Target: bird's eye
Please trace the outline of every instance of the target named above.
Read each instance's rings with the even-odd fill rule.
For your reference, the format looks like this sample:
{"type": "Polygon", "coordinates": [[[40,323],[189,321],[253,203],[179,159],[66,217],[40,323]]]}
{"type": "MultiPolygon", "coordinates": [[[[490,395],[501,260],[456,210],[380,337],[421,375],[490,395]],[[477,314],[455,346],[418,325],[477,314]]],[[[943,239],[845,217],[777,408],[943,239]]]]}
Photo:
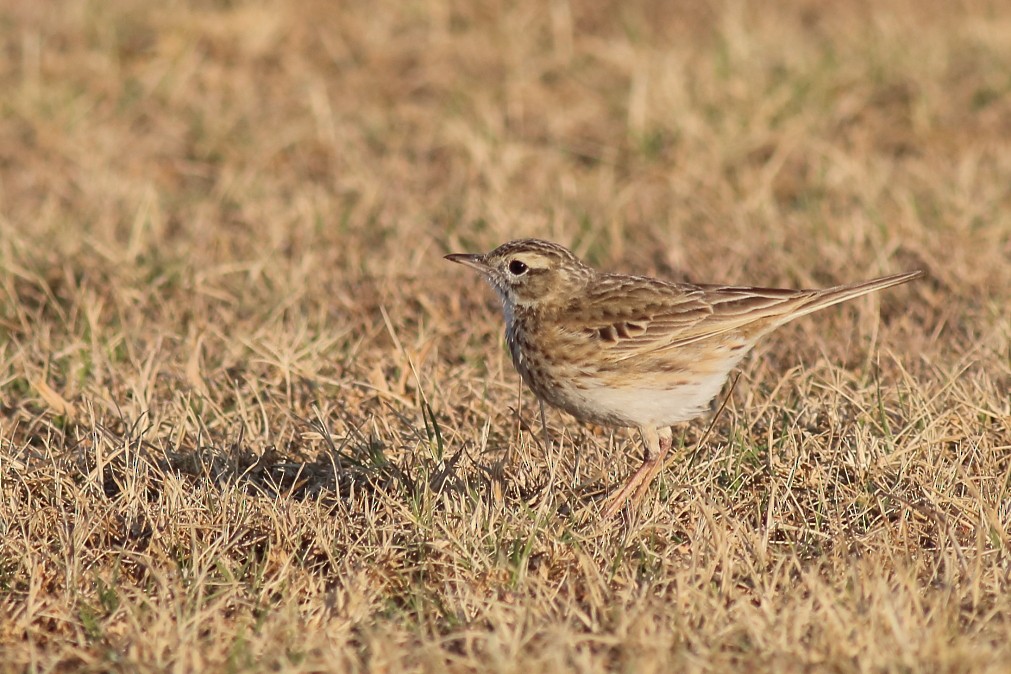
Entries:
{"type": "Polygon", "coordinates": [[[521,261],[517,260],[512,260],[509,264],[508,268],[511,274],[515,276],[519,276],[523,274],[528,270],[528,266],[521,261]]]}

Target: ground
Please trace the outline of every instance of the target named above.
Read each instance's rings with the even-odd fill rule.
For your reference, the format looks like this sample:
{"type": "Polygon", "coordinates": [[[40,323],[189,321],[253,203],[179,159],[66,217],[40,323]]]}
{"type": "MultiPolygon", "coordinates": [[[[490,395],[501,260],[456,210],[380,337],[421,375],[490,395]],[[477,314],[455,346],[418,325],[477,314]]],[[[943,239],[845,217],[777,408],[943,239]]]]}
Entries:
{"type": "Polygon", "coordinates": [[[1011,8],[1007,2],[578,2],[422,0],[390,4],[304,0],[0,1],[0,652],[9,671],[957,672],[1008,671],[1011,663],[1011,8]],[[546,447],[535,399],[521,387],[503,346],[501,315],[491,290],[443,254],[485,250],[522,235],[557,240],[602,269],[705,282],[814,287],[922,268],[926,279],[799,320],[762,341],[717,415],[676,428],[674,456],[639,511],[602,523],[598,498],[638,464],[641,444],[631,431],[588,426],[549,409],[546,447]]]}

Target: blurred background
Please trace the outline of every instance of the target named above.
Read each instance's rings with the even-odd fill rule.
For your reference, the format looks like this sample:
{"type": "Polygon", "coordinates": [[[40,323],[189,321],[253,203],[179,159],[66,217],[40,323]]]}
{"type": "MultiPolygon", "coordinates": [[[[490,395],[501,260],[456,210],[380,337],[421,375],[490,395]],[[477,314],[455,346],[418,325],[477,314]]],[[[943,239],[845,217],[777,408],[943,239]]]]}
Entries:
{"type": "Polygon", "coordinates": [[[201,264],[259,259],[293,272],[310,264],[378,274],[394,269],[435,274],[426,261],[445,248],[487,247],[507,238],[533,234],[562,241],[596,257],[725,278],[758,276],[770,281],[803,281],[805,273],[837,277],[852,263],[860,273],[896,254],[930,263],[941,252],[976,284],[995,255],[1007,255],[1009,80],[1011,8],[1001,2],[691,3],[641,2],[405,2],[389,8],[363,2],[116,2],[4,3],[2,214],[6,229],[52,240],[47,252],[180,261],[198,252],[201,264]]]}

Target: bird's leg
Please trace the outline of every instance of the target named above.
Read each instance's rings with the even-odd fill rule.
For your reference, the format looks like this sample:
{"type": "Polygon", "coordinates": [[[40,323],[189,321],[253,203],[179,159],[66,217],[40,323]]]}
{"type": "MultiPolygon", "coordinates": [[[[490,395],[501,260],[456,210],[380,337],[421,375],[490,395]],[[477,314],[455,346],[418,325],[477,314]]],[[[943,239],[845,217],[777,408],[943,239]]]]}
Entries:
{"type": "Polygon", "coordinates": [[[540,419],[542,426],[544,448],[545,452],[550,451],[551,442],[546,420],[545,405],[543,401],[538,398],[540,414],[540,419]]]}
{"type": "Polygon", "coordinates": [[[645,449],[643,462],[639,468],[627,478],[623,485],[606,498],[603,518],[611,518],[625,505],[626,500],[631,500],[633,506],[637,504],[654,477],[663,465],[663,460],[666,454],[670,449],[672,442],[671,430],[667,428],[660,434],[655,427],[643,427],[641,431],[645,445],[645,449]]]}
{"type": "Polygon", "coordinates": [[[666,456],[670,452],[673,442],[672,428],[668,427],[660,430],[658,439],[659,449],[656,458],[651,467],[650,471],[640,483],[636,490],[631,496],[630,502],[633,507],[637,507],[648,489],[664,465],[666,456]]]}

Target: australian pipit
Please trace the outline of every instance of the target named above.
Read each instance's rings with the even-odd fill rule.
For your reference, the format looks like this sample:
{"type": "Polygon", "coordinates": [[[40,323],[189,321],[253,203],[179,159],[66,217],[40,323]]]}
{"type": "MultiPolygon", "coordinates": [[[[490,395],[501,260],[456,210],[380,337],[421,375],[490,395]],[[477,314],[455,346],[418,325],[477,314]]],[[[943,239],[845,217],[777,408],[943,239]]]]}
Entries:
{"type": "Polygon", "coordinates": [[[446,259],[474,268],[490,283],[502,300],[507,341],[515,367],[538,398],[584,421],[612,427],[638,427],[645,441],[644,463],[607,499],[603,516],[612,517],[627,501],[635,508],[659,471],[672,444],[672,425],[700,416],[721,389],[729,373],[762,336],[793,319],[861,295],[909,281],[923,275],[917,271],[818,290],[799,290],[674,283],[651,278],[597,272],[560,245],[536,239],[510,241],[486,254],[451,254],[446,259]]]}

